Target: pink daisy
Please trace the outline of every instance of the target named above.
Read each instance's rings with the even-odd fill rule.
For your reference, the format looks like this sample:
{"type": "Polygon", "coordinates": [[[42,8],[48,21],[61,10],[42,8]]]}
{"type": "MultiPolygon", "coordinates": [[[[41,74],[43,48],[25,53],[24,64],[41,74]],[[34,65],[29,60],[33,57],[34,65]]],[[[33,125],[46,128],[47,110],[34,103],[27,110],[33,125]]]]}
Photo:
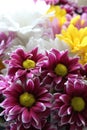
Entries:
{"type": "Polygon", "coordinates": [[[53,88],[57,89],[58,90],[64,89],[63,86],[64,88],[64,83],[67,81],[68,77],[76,77],[78,75],[78,71],[80,68],[80,66],[78,62],[78,58],[72,58],[68,56],[68,51],[64,51],[60,52],[59,51],[55,49],[51,49],[50,51],[46,53],[46,54],[48,58],[46,65],[45,63],[45,69],[44,67],[42,73],[42,77],[41,77],[44,85],[45,84],[51,84],[51,83],[53,84],[53,88]]]}
{"type": "Polygon", "coordinates": [[[53,110],[59,111],[58,112],[58,116],[60,119],[60,124],[61,126],[66,125],[70,125],[70,130],[82,130],[86,125],[87,127],[87,91],[86,87],[87,89],[87,84],[82,80],[76,79],[72,78],[74,79],[68,79],[67,83],[66,84],[66,92],[63,94],[59,93],[55,93],[54,96],[53,110]]]}
{"type": "Polygon", "coordinates": [[[36,78],[33,80],[29,79],[26,84],[20,81],[14,82],[9,88],[5,90],[3,95],[6,97],[4,101],[1,103],[1,107],[4,108],[4,111],[3,111],[6,121],[19,121],[23,124],[24,128],[30,128],[32,126],[36,128],[37,129],[41,129],[42,125],[41,124],[41,120],[46,119],[50,113],[51,103],[51,95],[46,88],[40,86],[40,83],[38,78],[36,78]]]}
{"type": "Polygon", "coordinates": [[[18,49],[14,52],[12,54],[9,61],[8,75],[13,76],[15,76],[17,78],[22,76],[26,74],[27,72],[28,76],[32,77],[34,73],[35,74],[39,74],[41,70],[41,66],[44,64],[44,60],[45,56],[41,54],[38,54],[38,48],[36,48],[34,49],[30,52],[24,52],[24,50],[22,49],[18,49]]]}

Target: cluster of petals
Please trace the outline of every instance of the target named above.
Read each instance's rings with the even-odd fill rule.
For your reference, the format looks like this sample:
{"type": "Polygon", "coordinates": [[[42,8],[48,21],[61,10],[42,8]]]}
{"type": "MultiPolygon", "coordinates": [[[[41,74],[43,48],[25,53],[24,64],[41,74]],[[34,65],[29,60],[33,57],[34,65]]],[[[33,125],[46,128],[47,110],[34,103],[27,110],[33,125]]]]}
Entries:
{"type": "Polygon", "coordinates": [[[3,94],[4,89],[5,90],[11,85],[12,81],[10,77],[8,76],[0,75],[0,94],[3,94]]]}
{"type": "MultiPolygon", "coordinates": [[[[40,82],[38,78],[36,78],[32,80],[30,79],[28,80],[26,84],[20,81],[14,82],[5,90],[4,90],[3,94],[6,98],[5,99],[0,105],[4,110],[3,109],[2,115],[3,113],[6,119],[6,121],[15,121],[19,122],[20,121],[26,130],[27,129],[31,127],[31,126],[37,128],[35,129],[40,129],[42,128],[42,124],[41,122],[42,120],[46,120],[49,115],[51,106],[51,97],[52,97],[51,95],[46,88],[42,87],[40,87],[40,82]],[[20,96],[24,94],[24,93],[28,93],[33,95],[35,99],[32,105],[30,106],[29,107],[23,104],[20,103],[23,101],[20,101],[20,96]]],[[[30,102],[31,103],[32,101],[32,97],[30,102]]],[[[24,99],[25,101],[25,96],[24,99]]]]}
{"type": "Polygon", "coordinates": [[[7,49],[11,46],[9,45],[12,45],[12,42],[15,37],[15,33],[13,32],[0,32],[0,73],[3,73],[1,72],[5,67],[5,66],[3,62],[3,60],[5,59],[6,53],[5,55],[6,49],[7,49]]]}
{"type": "Polygon", "coordinates": [[[0,32],[0,56],[3,55],[4,51],[9,47],[7,46],[11,46],[9,45],[13,42],[12,41],[15,37],[15,33],[13,32],[7,32],[7,34],[4,32],[0,32]]]}
{"type": "Polygon", "coordinates": [[[87,27],[87,13],[84,13],[81,15],[74,16],[74,18],[71,18],[71,22],[69,23],[71,23],[76,27],[79,29],[87,27]]]}
{"type": "Polygon", "coordinates": [[[87,124],[86,125],[87,121],[87,115],[86,117],[87,109],[87,89],[86,91],[87,85],[83,80],[79,79],[68,79],[67,83],[66,84],[66,89],[65,93],[61,94],[62,93],[55,93],[54,96],[53,110],[56,110],[58,114],[57,115],[59,119],[60,117],[60,126],[66,125],[69,124],[70,126],[70,130],[75,130],[73,129],[82,130],[87,124]],[[73,100],[74,99],[75,99],[74,105],[72,104],[73,100]],[[78,100],[77,102],[80,102],[76,104],[75,103],[76,103],[76,100],[78,100]],[[81,99],[79,100],[77,99],[81,99]]]}
{"type": "MultiPolygon", "coordinates": [[[[9,129],[8,127],[7,130],[18,130],[16,129],[21,130],[40,130],[32,126],[30,128],[26,129],[25,129],[22,124],[19,126],[17,125],[19,124],[12,124],[9,129]]],[[[51,124],[50,123],[46,123],[41,130],[57,130],[57,128],[51,124]]]]}

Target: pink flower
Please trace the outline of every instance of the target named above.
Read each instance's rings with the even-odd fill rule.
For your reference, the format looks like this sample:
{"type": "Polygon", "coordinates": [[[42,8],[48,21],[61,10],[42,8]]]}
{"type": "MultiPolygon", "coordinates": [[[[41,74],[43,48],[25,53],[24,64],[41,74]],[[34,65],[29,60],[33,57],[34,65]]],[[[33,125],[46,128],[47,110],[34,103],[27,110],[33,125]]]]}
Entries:
{"type": "Polygon", "coordinates": [[[9,76],[4,77],[6,76],[2,75],[0,75],[0,94],[3,94],[3,91],[9,87],[10,87],[10,86],[12,82],[9,76]]]}
{"type": "Polygon", "coordinates": [[[12,42],[12,41],[15,37],[15,33],[13,32],[8,32],[8,34],[4,33],[5,32],[0,32],[0,56],[4,54],[6,49],[9,47],[12,42]]]}
{"type": "Polygon", "coordinates": [[[51,49],[46,55],[47,55],[48,59],[46,63],[44,68],[43,69],[42,74],[42,78],[43,84],[51,84],[51,83],[53,84],[53,88],[57,89],[58,90],[64,89],[64,83],[67,81],[68,77],[74,77],[72,76],[76,77],[77,74],[78,76],[78,71],[80,68],[80,66],[78,62],[78,58],[72,58],[68,56],[68,51],[64,51],[60,52],[59,51],[55,49],[51,49]]]}
{"type": "Polygon", "coordinates": [[[44,65],[44,60],[45,56],[41,54],[38,54],[38,48],[33,49],[31,52],[24,52],[24,50],[22,49],[18,49],[14,52],[13,52],[9,61],[9,64],[8,75],[12,76],[17,78],[22,76],[26,74],[28,74],[28,76],[32,77],[34,73],[35,74],[39,74],[41,70],[41,66],[44,65]]]}
{"type": "Polygon", "coordinates": [[[87,85],[83,80],[75,79],[68,79],[67,83],[66,84],[66,92],[62,94],[60,93],[55,93],[54,96],[53,110],[56,111],[54,110],[58,111],[58,116],[60,119],[60,124],[61,126],[69,124],[70,126],[70,130],[82,130],[83,127],[87,126],[87,91],[86,87],[87,89],[87,85]]]}
{"type": "Polygon", "coordinates": [[[1,107],[5,108],[3,112],[6,119],[6,121],[20,121],[26,129],[31,127],[31,126],[36,128],[37,129],[41,129],[42,127],[41,121],[45,119],[45,121],[50,113],[51,103],[51,95],[46,88],[40,86],[40,83],[38,78],[36,78],[33,80],[29,79],[25,85],[25,81],[23,82],[19,81],[15,82],[13,82],[13,84],[5,90],[3,95],[6,97],[4,101],[1,103],[1,107]]]}

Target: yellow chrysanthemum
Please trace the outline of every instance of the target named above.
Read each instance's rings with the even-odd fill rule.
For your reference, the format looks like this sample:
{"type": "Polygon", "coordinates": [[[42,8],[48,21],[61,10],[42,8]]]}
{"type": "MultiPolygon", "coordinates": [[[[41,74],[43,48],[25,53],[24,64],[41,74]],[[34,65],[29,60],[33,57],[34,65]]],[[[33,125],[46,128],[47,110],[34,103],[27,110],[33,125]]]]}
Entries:
{"type": "Polygon", "coordinates": [[[47,12],[47,14],[52,13],[53,11],[54,15],[50,17],[51,22],[54,18],[58,18],[58,19],[60,22],[61,27],[65,22],[66,21],[66,17],[64,16],[66,16],[66,12],[65,9],[62,9],[58,6],[51,5],[47,12]]]}
{"type": "MultiPolygon", "coordinates": [[[[60,35],[56,35],[57,37],[64,41],[66,42],[64,43],[66,43],[70,46],[71,50],[71,52],[76,53],[77,53],[81,58],[84,53],[84,57],[87,51],[87,27],[79,29],[77,29],[74,25],[70,24],[68,28],[66,30],[62,30],[62,33],[60,35]]],[[[82,63],[86,63],[84,62],[87,60],[84,59],[80,59],[82,60],[86,60],[85,61],[81,61],[82,63]]]]}

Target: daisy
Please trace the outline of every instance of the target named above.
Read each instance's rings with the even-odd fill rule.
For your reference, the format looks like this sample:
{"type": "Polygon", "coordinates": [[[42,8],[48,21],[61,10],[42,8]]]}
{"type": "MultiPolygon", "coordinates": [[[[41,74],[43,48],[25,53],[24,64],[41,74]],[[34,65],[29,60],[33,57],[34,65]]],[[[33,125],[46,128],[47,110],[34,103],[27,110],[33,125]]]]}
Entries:
{"type": "Polygon", "coordinates": [[[51,104],[51,100],[52,96],[51,95],[46,88],[40,86],[40,83],[38,78],[36,78],[33,80],[29,79],[26,84],[20,81],[16,82],[13,82],[10,87],[9,87],[5,90],[3,95],[6,97],[4,101],[2,102],[0,106],[5,110],[1,113],[3,113],[6,119],[6,121],[15,121],[19,122],[20,121],[26,129],[31,127],[31,126],[36,128],[37,129],[41,129],[42,127],[41,122],[44,118],[46,120],[50,113],[51,104]]]}
{"type": "Polygon", "coordinates": [[[60,124],[61,126],[66,125],[70,125],[70,130],[74,130],[74,129],[78,130],[82,130],[82,128],[84,128],[87,124],[86,125],[87,121],[87,104],[86,106],[87,102],[87,85],[83,80],[75,79],[68,79],[67,83],[66,84],[66,92],[62,94],[63,93],[55,93],[54,96],[53,110],[57,110],[58,114],[58,115],[60,118],[60,124]]]}
{"type": "Polygon", "coordinates": [[[70,24],[68,28],[64,30],[61,31],[63,32],[59,35],[55,35],[62,40],[67,44],[70,46],[70,50],[69,51],[74,54],[76,54],[80,57],[80,61],[83,65],[84,64],[87,62],[85,60],[87,56],[86,52],[87,54],[87,48],[86,50],[87,46],[87,27],[79,29],[77,28],[72,24],[70,24]]]}
{"type": "Polygon", "coordinates": [[[15,77],[14,76],[17,78],[22,76],[26,74],[26,73],[30,73],[29,74],[31,78],[33,74],[37,74],[40,73],[41,67],[44,63],[45,56],[40,53],[39,55],[38,50],[38,48],[36,48],[29,52],[25,52],[24,50],[20,48],[21,49],[17,49],[16,51],[12,53],[9,61],[7,62],[9,62],[8,75],[15,77]]]}
{"type": "Polygon", "coordinates": [[[45,67],[43,67],[43,69],[41,73],[42,73],[42,78],[43,84],[47,84],[51,83],[53,84],[53,88],[57,89],[58,90],[64,89],[64,84],[67,80],[69,76],[70,77],[78,75],[78,71],[80,68],[80,66],[78,62],[78,58],[72,58],[68,56],[68,51],[63,51],[59,52],[59,51],[55,49],[51,49],[49,52],[48,50],[46,54],[48,58],[48,59],[45,65],[45,67]]]}

